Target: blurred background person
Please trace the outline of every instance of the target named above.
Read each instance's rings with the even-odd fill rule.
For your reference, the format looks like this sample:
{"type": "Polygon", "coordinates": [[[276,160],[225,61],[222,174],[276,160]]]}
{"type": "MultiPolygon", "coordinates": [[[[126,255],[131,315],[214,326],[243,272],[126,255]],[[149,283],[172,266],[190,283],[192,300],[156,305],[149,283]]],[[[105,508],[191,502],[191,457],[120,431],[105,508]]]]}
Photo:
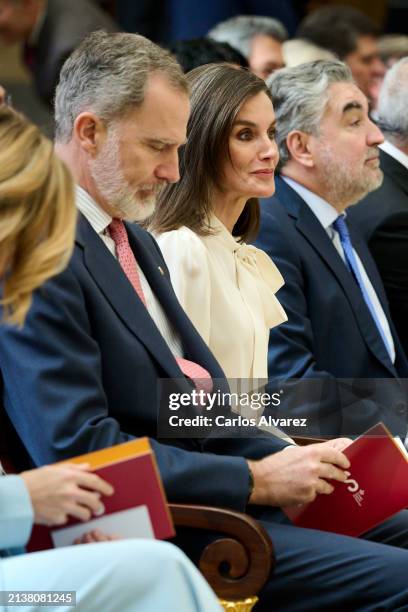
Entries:
{"type": "Polygon", "coordinates": [[[366,196],[362,201],[350,210],[350,216],[358,225],[368,243],[380,272],[390,306],[391,314],[406,353],[408,354],[408,324],[407,320],[408,306],[408,116],[407,112],[408,98],[408,57],[400,60],[388,71],[381,91],[378,108],[379,124],[386,140],[380,147],[380,166],[384,174],[384,179],[380,188],[366,196]]]}
{"type": "Polygon", "coordinates": [[[180,181],[163,189],[149,226],[155,234],[169,269],[173,286],[181,304],[220,364],[229,379],[267,379],[267,348],[270,328],[285,320],[286,315],[274,295],[284,281],[273,263],[263,252],[244,243],[257,233],[259,213],[258,197],[268,197],[275,191],[274,170],[279,158],[275,141],[275,119],[271,97],[264,82],[250,72],[225,65],[207,65],[186,75],[191,86],[191,112],[187,132],[187,143],[180,150],[180,181]]]}
{"type": "Polygon", "coordinates": [[[169,33],[170,39],[176,40],[190,38],[204,35],[218,24],[237,15],[247,16],[256,15],[274,18],[284,24],[285,29],[294,34],[298,19],[292,0],[245,0],[223,0],[204,2],[191,2],[191,0],[167,0],[168,7],[169,33]]]}
{"type": "MultiPolygon", "coordinates": [[[[171,35],[170,31],[169,0],[156,0],[153,2],[150,0],[115,0],[111,3],[115,8],[117,21],[121,30],[140,34],[155,42],[162,44],[168,44],[174,38],[179,38],[171,35]]],[[[183,34],[183,38],[191,37],[187,32],[183,34]]],[[[200,34],[191,34],[191,36],[199,36],[200,34]]],[[[205,35],[205,30],[201,33],[205,35]]]]}
{"type": "MultiPolygon", "coordinates": [[[[0,466],[0,583],[3,590],[63,590],[76,592],[76,609],[88,612],[98,611],[135,610],[156,612],[167,607],[188,612],[215,612],[219,607],[211,590],[194,567],[179,550],[167,543],[132,540],[108,542],[112,537],[95,530],[85,535],[81,541],[99,544],[70,547],[28,555],[18,554],[29,539],[33,523],[51,526],[65,524],[70,517],[85,521],[104,512],[101,496],[113,495],[113,487],[98,476],[89,472],[87,464],[75,465],[64,464],[26,471],[18,475],[4,475],[0,466]],[[165,563],[166,573],[157,580],[161,568],[165,563]]],[[[37,128],[3,104],[0,108],[0,276],[3,280],[1,300],[6,319],[11,324],[22,325],[31,301],[33,291],[65,266],[72,252],[76,220],[73,181],[65,165],[54,155],[52,144],[37,128]]],[[[0,605],[0,611],[8,609],[0,605]]]]}
{"type": "Polygon", "coordinates": [[[286,41],[283,44],[283,56],[285,67],[291,67],[300,64],[320,60],[331,60],[336,59],[335,54],[328,50],[318,46],[306,40],[298,38],[294,38],[286,41]]]}
{"type": "Polygon", "coordinates": [[[105,12],[92,0],[0,0],[0,37],[5,44],[20,42],[24,44],[23,60],[32,75],[35,89],[39,96],[48,106],[52,105],[54,93],[60,70],[65,60],[84,37],[89,33],[98,29],[109,31],[115,31],[117,26],[109,15],[105,12]]]}
{"type": "Polygon", "coordinates": [[[297,31],[297,36],[307,40],[336,54],[338,58],[347,63],[358,86],[368,98],[372,110],[376,108],[380,88],[385,72],[385,67],[379,56],[378,45],[378,37],[380,33],[379,27],[360,11],[352,7],[339,5],[324,7],[312,12],[301,22],[297,31]]]}
{"type": "Polygon", "coordinates": [[[378,44],[379,54],[386,68],[390,68],[393,64],[403,57],[408,56],[408,35],[393,34],[389,34],[379,37],[378,44]]]}
{"type": "Polygon", "coordinates": [[[247,60],[251,71],[259,77],[265,79],[274,71],[283,67],[284,63],[282,49],[282,44],[288,37],[287,31],[281,22],[276,19],[252,15],[238,15],[218,24],[208,32],[208,36],[217,42],[226,42],[239,51],[247,60]]]}
{"type": "Polygon", "coordinates": [[[185,40],[177,41],[169,47],[170,52],[175,55],[177,60],[182,67],[184,72],[188,72],[197,67],[210,63],[216,63],[225,62],[244,67],[248,66],[247,60],[242,54],[227,43],[221,43],[206,37],[202,37],[189,40],[185,40]]]}

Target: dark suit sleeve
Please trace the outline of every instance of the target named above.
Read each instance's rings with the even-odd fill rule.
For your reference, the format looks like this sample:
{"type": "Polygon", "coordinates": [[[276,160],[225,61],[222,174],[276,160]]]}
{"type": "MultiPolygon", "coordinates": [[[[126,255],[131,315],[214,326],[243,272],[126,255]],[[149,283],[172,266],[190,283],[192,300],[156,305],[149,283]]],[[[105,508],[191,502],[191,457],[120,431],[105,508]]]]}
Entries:
{"type": "Polygon", "coordinates": [[[407,212],[402,212],[391,215],[381,224],[375,230],[370,240],[369,245],[378,268],[385,288],[391,311],[391,315],[401,341],[406,352],[408,351],[408,327],[407,323],[408,303],[408,218],[407,212]]]}
{"type": "MultiPolygon", "coordinates": [[[[4,384],[4,401],[6,410],[34,463],[39,465],[69,458],[76,455],[127,441],[133,436],[121,430],[118,421],[109,416],[108,403],[102,384],[100,351],[92,333],[92,325],[87,316],[86,297],[75,274],[69,269],[49,282],[36,295],[24,328],[20,330],[3,324],[0,329],[0,361],[4,384]]],[[[247,464],[242,457],[228,457],[187,451],[152,441],[169,500],[217,504],[241,510],[245,508],[248,493],[249,479],[247,464]]]]}

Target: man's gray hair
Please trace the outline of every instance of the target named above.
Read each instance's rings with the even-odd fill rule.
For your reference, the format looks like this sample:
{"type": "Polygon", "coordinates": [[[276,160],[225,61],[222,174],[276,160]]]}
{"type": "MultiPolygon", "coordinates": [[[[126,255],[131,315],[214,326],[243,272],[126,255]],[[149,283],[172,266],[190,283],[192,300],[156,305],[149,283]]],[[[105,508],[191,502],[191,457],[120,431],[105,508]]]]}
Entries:
{"type": "Polygon", "coordinates": [[[385,136],[396,146],[400,145],[404,146],[408,146],[408,114],[407,110],[408,100],[408,56],[397,61],[387,73],[382,86],[379,98],[378,107],[378,123],[385,136]]]}
{"type": "Polygon", "coordinates": [[[129,111],[142,103],[149,75],[154,72],[162,72],[176,89],[188,93],[188,85],[180,66],[171,54],[144,37],[136,34],[126,33],[109,33],[98,31],[88,35],[66,61],[62,68],[55,98],[56,141],[65,143],[70,141],[75,120],[81,112],[92,111],[107,123],[119,119],[129,111]]]}
{"type": "Polygon", "coordinates": [[[332,84],[340,82],[353,82],[351,71],[343,62],[337,60],[333,61],[321,60],[279,70],[271,75],[267,80],[267,84],[272,94],[277,124],[276,139],[280,156],[279,168],[285,165],[290,158],[290,154],[286,142],[290,131],[297,130],[314,135],[318,135],[321,120],[326,108],[329,97],[328,90],[332,84]]]}
{"type": "Polygon", "coordinates": [[[282,23],[276,19],[262,16],[239,15],[226,20],[218,24],[208,32],[208,37],[218,42],[224,42],[228,43],[234,48],[240,52],[248,59],[251,51],[251,41],[257,35],[267,35],[280,42],[284,42],[288,37],[288,32],[282,23]]]}

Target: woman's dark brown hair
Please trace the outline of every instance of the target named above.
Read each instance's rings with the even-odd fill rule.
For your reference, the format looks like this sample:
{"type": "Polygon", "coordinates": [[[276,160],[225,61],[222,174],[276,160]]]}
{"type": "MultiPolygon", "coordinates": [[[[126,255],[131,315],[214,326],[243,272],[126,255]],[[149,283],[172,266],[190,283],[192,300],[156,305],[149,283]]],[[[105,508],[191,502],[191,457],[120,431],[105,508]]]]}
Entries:
{"type": "MultiPolygon", "coordinates": [[[[191,113],[187,129],[187,143],[180,149],[180,182],[166,186],[159,197],[155,212],[150,221],[150,228],[153,232],[160,233],[186,226],[199,235],[209,235],[211,231],[208,222],[212,209],[211,199],[213,188],[221,186],[221,170],[230,154],[229,149],[229,137],[235,120],[244,102],[263,91],[271,100],[271,94],[263,81],[245,69],[226,64],[209,64],[192,70],[187,76],[191,89],[191,113]]],[[[255,199],[249,199],[233,230],[233,235],[246,242],[257,234],[259,222],[259,202],[255,199]]]]}

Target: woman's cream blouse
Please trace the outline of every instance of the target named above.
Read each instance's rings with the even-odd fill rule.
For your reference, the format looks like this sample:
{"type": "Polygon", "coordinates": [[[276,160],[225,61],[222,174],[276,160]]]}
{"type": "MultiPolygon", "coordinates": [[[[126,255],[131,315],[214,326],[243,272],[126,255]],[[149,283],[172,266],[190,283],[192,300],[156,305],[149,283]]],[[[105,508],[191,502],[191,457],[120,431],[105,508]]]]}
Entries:
{"type": "Polygon", "coordinates": [[[213,235],[200,237],[186,227],[164,233],[156,237],[170,272],[174,289],[182,306],[224,370],[227,378],[267,379],[267,357],[269,329],[288,319],[275,294],[283,284],[283,278],[275,265],[266,253],[252,246],[238,243],[221,222],[213,215],[210,224],[214,231],[213,235]]]}

